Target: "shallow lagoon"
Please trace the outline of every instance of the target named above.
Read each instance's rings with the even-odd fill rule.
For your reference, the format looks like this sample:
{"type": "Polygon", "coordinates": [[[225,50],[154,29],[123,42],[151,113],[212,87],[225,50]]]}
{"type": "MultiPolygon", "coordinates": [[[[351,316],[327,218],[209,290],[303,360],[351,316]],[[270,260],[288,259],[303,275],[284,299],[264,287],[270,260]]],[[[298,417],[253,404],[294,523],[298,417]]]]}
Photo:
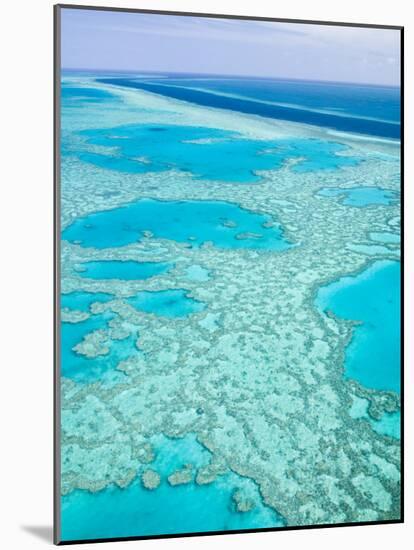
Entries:
{"type": "Polygon", "coordinates": [[[379,433],[396,439],[400,439],[401,425],[401,415],[400,411],[396,411],[392,413],[384,413],[379,420],[372,420],[370,421],[375,431],[379,433]]]}
{"type": "Polygon", "coordinates": [[[113,318],[113,314],[106,313],[93,316],[86,320],[76,323],[62,322],[61,327],[61,352],[62,376],[73,379],[78,382],[92,382],[97,380],[106,381],[115,381],[120,380],[125,376],[120,371],[116,371],[116,368],[121,361],[138,354],[139,352],[136,346],[137,334],[129,336],[121,340],[112,340],[108,338],[106,343],[109,348],[109,353],[92,358],[89,358],[74,351],[73,347],[82,342],[85,336],[96,330],[106,329],[109,320],[113,318]]]}
{"type": "Polygon", "coordinates": [[[163,436],[155,437],[156,460],[147,467],[156,470],[161,476],[161,485],[153,491],[144,488],[138,478],[124,490],[113,485],[97,493],[78,490],[62,498],[62,538],[67,540],[71,539],[128,536],[132,533],[136,536],[239,529],[250,529],[283,526],[285,522],[273,510],[263,505],[257,487],[251,480],[240,477],[233,473],[227,473],[210,484],[198,485],[193,482],[183,485],[171,486],[165,477],[189,463],[197,468],[208,464],[211,454],[195,441],[194,437],[190,435],[174,441],[163,436]],[[242,489],[245,494],[254,501],[255,507],[247,512],[236,512],[231,496],[236,489],[242,489]]]}
{"type": "Polygon", "coordinates": [[[284,238],[280,227],[270,216],[243,209],[236,204],[216,201],[161,201],[149,199],[143,199],[115,209],[96,213],[78,219],[63,231],[63,239],[89,247],[102,248],[119,247],[133,243],[142,238],[145,232],[149,231],[157,238],[169,239],[190,244],[195,248],[208,241],[221,248],[250,248],[282,251],[290,247],[290,243],[284,238]],[[265,226],[272,223],[271,227],[265,226]]]}
{"type": "Polygon", "coordinates": [[[388,232],[371,232],[369,236],[371,240],[387,244],[399,244],[400,242],[400,234],[396,233],[388,232]]]}
{"type": "Polygon", "coordinates": [[[78,106],[84,103],[101,103],[108,99],[116,100],[116,98],[113,94],[101,89],[83,86],[67,85],[62,85],[61,96],[64,107],[73,106],[78,106]]]}
{"type": "MultiPolygon", "coordinates": [[[[109,321],[115,317],[110,311],[95,315],[91,315],[88,319],[78,322],[61,322],[61,359],[63,376],[81,382],[90,382],[95,380],[116,381],[121,379],[124,375],[116,369],[120,362],[139,353],[135,343],[139,335],[135,332],[120,340],[107,339],[105,343],[109,349],[109,353],[90,358],[76,352],[73,348],[82,342],[87,335],[95,331],[107,329],[109,321]]],[[[188,291],[181,289],[169,289],[158,291],[142,291],[126,300],[135,308],[142,311],[170,318],[184,318],[194,313],[201,312],[206,308],[205,304],[188,296],[188,291]]],[[[90,313],[90,307],[93,303],[104,302],[114,299],[113,295],[105,293],[73,292],[61,295],[61,306],[72,311],[79,311],[90,313]]]]}
{"type": "MultiPolygon", "coordinates": [[[[87,319],[76,323],[62,322],[61,327],[61,362],[62,376],[81,382],[89,382],[101,379],[116,381],[125,375],[115,370],[120,361],[139,353],[136,346],[137,334],[132,334],[121,340],[108,340],[109,353],[93,358],[89,358],[72,350],[77,344],[81,343],[86,336],[94,331],[107,329],[109,321],[114,318],[114,314],[110,312],[106,312],[96,315],[92,315],[87,319]]],[[[113,295],[106,293],[95,293],[79,291],[61,295],[61,307],[74,311],[81,311],[89,314],[92,303],[104,303],[114,299],[113,295]]]]}
{"type": "Polygon", "coordinates": [[[98,302],[106,302],[111,300],[115,297],[113,295],[106,293],[98,292],[98,293],[79,291],[67,293],[65,294],[61,294],[61,307],[66,308],[77,311],[89,312],[91,304],[98,302]]]}
{"type": "Polygon", "coordinates": [[[197,264],[193,264],[188,267],[186,271],[186,278],[192,281],[203,282],[205,282],[210,279],[210,274],[208,270],[197,264]]]}
{"type": "Polygon", "coordinates": [[[168,271],[175,265],[171,263],[150,262],[120,261],[105,260],[101,261],[95,261],[85,262],[81,264],[81,269],[78,273],[83,277],[87,278],[98,279],[143,280],[159,275],[168,271]]]}
{"type": "Polygon", "coordinates": [[[205,304],[188,296],[186,291],[182,289],[168,289],[159,291],[142,291],[127,300],[131,305],[140,310],[162,316],[173,318],[183,318],[193,313],[201,312],[205,308],[205,304]]]}
{"type": "Polygon", "coordinates": [[[373,418],[368,414],[369,400],[355,396],[353,398],[353,403],[350,410],[350,417],[357,419],[367,419],[375,432],[400,440],[401,424],[400,410],[391,413],[385,412],[382,415],[378,420],[373,418]]]}
{"type": "Polygon", "coordinates": [[[319,290],[316,303],[322,311],[330,310],[337,316],[348,320],[361,321],[360,325],[355,326],[351,341],[347,348],[345,359],[345,375],[360,382],[364,387],[400,392],[400,263],[392,261],[380,261],[354,277],[345,277],[319,290]]]}
{"type": "Polygon", "coordinates": [[[346,206],[363,207],[373,205],[389,205],[396,202],[398,199],[395,192],[377,187],[354,187],[352,188],[323,188],[317,193],[321,196],[326,197],[340,197],[341,203],[346,206]]]}
{"type": "Polygon", "coordinates": [[[211,128],[171,125],[129,125],[108,129],[88,130],[81,132],[89,144],[117,148],[117,153],[105,154],[93,152],[83,152],[78,155],[80,159],[106,169],[130,173],[158,172],[173,169],[189,172],[197,179],[219,180],[228,182],[251,183],[261,181],[256,171],[280,168],[287,159],[293,158],[301,160],[291,168],[295,171],[302,172],[317,170],[335,169],[341,166],[355,165],[358,161],[353,157],[336,154],[346,151],[346,147],[337,143],[313,139],[271,140],[252,140],[228,131],[211,128]]]}

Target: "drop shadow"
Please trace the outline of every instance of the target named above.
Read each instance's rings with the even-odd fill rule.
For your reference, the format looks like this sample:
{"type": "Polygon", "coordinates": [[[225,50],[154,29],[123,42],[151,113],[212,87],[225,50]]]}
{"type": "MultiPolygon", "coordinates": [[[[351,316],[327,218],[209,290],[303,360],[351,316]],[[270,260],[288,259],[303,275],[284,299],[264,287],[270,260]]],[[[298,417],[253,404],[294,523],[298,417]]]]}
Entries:
{"type": "Polygon", "coordinates": [[[48,543],[53,544],[53,530],[52,526],[36,525],[24,525],[20,527],[24,531],[48,543]]]}

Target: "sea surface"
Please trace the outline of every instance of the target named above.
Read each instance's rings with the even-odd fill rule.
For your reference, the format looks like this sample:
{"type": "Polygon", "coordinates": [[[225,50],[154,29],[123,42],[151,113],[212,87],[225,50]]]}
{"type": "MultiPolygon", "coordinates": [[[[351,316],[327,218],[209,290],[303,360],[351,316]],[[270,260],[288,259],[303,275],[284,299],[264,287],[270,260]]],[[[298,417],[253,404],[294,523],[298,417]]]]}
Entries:
{"type": "Polygon", "coordinates": [[[326,197],[339,197],[344,205],[348,206],[363,207],[373,205],[389,205],[398,201],[397,192],[377,187],[352,187],[350,188],[324,188],[319,191],[319,195],[326,197]]]}
{"type": "MultiPolygon", "coordinates": [[[[282,229],[278,223],[267,215],[249,211],[241,208],[236,204],[213,201],[160,201],[148,199],[143,199],[116,209],[91,214],[77,220],[62,233],[64,239],[84,247],[107,248],[124,246],[142,239],[148,230],[156,237],[186,243],[194,248],[209,242],[220,248],[242,249],[247,248],[285,251],[291,244],[283,235],[282,229]]],[[[155,272],[159,264],[153,264],[150,269],[145,268],[146,273],[155,272]]],[[[141,269],[138,263],[136,269],[141,269]]],[[[89,276],[87,270],[85,276],[89,276]]]]}
{"type": "MultiPolygon", "coordinates": [[[[400,389],[400,263],[395,256],[400,243],[398,212],[400,193],[391,169],[399,164],[400,96],[398,88],[362,85],[200,75],[64,71],[62,85],[62,278],[61,371],[68,404],[62,419],[62,477],[65,488],[61,511],[63,540],[70,540],[253,529],[290,525],[383,519],[397,514],[386,495],[388,469],[367,481],[365,495],[347,494],[348,502],[368,501],[366,509],[336,508],[335,490],[323,480],[345,475],[333,457],[331,474],[315,473],[316,441],[331,420],[340,431],[349,429],[351,419],[364,422],[364,432],[349,433],[349,448],[357,448],[364,433],[367,447],[375,440],[375,451],[398,441],[400,421],[398,406],[375,420],[369,416],[369,397],[385,392],[398,398],[400,389]],[[343,350],[343,389],[333,396],[339,400],[349,391],[353,406],[340,404],[340,420],[325,398],[305,416],[300,404],[302,397],[308,404],[316,393],[313,370],[334,368],[330,358],[342,350],[339,338],[331,350],[324,322],[353,321],[352,337],[343,350]],[[121,425],[110,438],[96,419],[96,411],[82,400],[92,397],[121,425]],[[238,466],[226,466],[206,484],[196,482],[198,471],[224,457],[238,466]],[[143,437],[153,451],[148,461],[140,460],[135,443],[125,443],[125,438],[143,437]],[[175,485],[168,477],[191,464],[193,475],[187,482],[175,485]],[[146,489],[141,478],[148,468],[160,474],[159,487],[146,489]],[[148,406],[122,394],[148,387],[148,406]],[[208,451],[193,434],[202,418],[200,431],[217,451],[208,451]],[[348,381],[358,381],[368,397],[351,396],[348,381]],[[273,127],[273,122],[294,123],[282,136],[273,127]],[[318,288],[316,303],[308,304],[316,281],[329,281],[318,288]],[[241,511],[235,504],[240,490],[249,506],[241,511]],[[93,449],[94,462],[83,458],[85,449],[93,449]],[[353,146],[356,137],[370,148],[353,146]],[[316,336],[302,345],[303,333],[316,336]],[[75,427],[80,437],[65,435],[75,427]],[[163,419],[165,430],[152,428],[163,419]],[[154,395],[164,410],[153,407],[154,395]],[[119,475],[118,460],[127,464],[119,475]]],[[[367,452],[359,450],[350,459],[356,471],[372,471],[367,452]]]]}
{"type": "Polygon", "coordinates": [[[184,289],[175,289],[171,290],[149,291],[143,291],[138,293],[134,296],[126,299],[133,307],[146,312],[172,318],[182,318],[194,313],[200,312],[204,310],[205,304],[190,297],[184,289]]]}
{"type": "Polygon", "coordinates": [[[347,149],[338,143],[312,139],[298,139],[281,141],[241,139],[238,134],[216,129],[179,125],[128,125],[110,129],[88,130],[81,133],[88,144],[108,148],[112,153],[83,152],[78,156],[81,160],[109,170],[128,173],[141,174],[148,172],[159,172],[173,169],[191,173],[195,179],[210,180],[238,183],[260,182],[262,178],[258,172],[281,167],[287,158],[300,160],[292,169],[299,172],[305,172],[317,169],[333,170],[341,166],[354,165],[358,159],[337,155],[347,149]]]}
{"type": "Polygon", "coordinates": [[[365,86],[357,84],[317,82],[291,81],[251,78],[207,78],[203,76],[187,75],[179,78],[175,75],[169,75],[161,81],[148,76],[139,78],[129,77],[106,78],[98,79],[103,83],[144,90],[204,106],[232,110],[272,118],[332,128],[337,130],[393,138],[400,138],[400,94],[398,88],[381,86],[365,86]]]}
{"type": "Polygon", "coordinates": [[[346,350],[345,365],[345,375],[360,382],[363,386],[383,390],[400,391],[401,350],[400,345],[400,283],[401,279],[400,262],[379,261],[354,277],[345,277],[321,289],[316,302],[322,311],[330,311],[342,318],[360,323],[354,327],[352,339],[346,350]]]}
{"type": "MultiPolygon", "coordinates": [[[[96,493],[76,491],[64,498],[62,511],[65,518],[62,535],[65,540],[75,540],[97,538],[128,537],[133,533],[140,536],[187,533],[203,530],[204,532],[261,528],[268,527],[282,527],[285,521],[271,509],[262,504],[258,490],[254,483],[233,473],[229,473],[219,477],[216,482],[200,485],[193,482],[172,487],[166,478],[162,479],[160,486],[154,491],[143,488],[138,479],[125,489],[113,486],[96,493]],[[249,511],[242,513],[236,511],[232,496],[236,489],[242,489],[248,494],[254,504],[253,508],[249,511]]],[[[150,467],[163,472],[166,477],[189,462],[199,467],[209,463],[210,453],[199,445],[194,436],[190,435],[176,441],[163,437],[156,438],[157,459],[150,467]]]]}
{"type": "Polygon", "coordinates": [[[158,262],[143,262],[106,260],[108,261],[93,261],[83,262],[78,270],[79,274],[83,277],[101,280],[106,279],[137,280],[144,280],[160,274],[164,273],[173,268],[174,264],[158,262]]]}

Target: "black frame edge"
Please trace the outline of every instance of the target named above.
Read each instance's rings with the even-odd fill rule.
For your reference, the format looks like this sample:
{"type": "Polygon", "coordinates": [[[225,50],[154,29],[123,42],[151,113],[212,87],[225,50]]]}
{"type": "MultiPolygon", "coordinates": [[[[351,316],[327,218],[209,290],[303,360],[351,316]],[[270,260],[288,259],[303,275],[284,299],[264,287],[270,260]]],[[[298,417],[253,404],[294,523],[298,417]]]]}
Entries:
{"type": "Polygon", "coordinates": [[[71,540],[58,542],[57,545],[64,546],[78,544],[106,543],[111,542],[124,542],[150,540],[175,539],[180,538],[190,538],[223,535],[269,533],[289,531],[296,531],[353,527],[366,527],[382,525],[392,525],[405,523],[400,519],[394,520],[387,520],[367,522],[328,524],[321,524],[305,526],[295,526],[268,528],[264,528],[237,530],[213,531],[172,534],[137,536],[108,538],[88,539],[71,540]]]}
{"type": "Polygon", "coordinates": [[[218,13],[209,13],[187,12],[164,10],[159,10],[132,8],[104,6],[96,6],[59,3],[55,5],[60,8],[102,11],[108,11],[151,14],[158,15],[169,15],[197,17],[247,20],[260,21],[317,25],[339,26],[384,29],[395,30],[402,30],[404,26],[394,25],[376,24],[345,22],[335,22],[329,21],[283,18],[276,18],[264,16],[233,15],[218,13]]]}
{"type": "Polygon", "coordinates": [[[61,32],[61,8],[56,4],[53,8],[53,24],[54,28],[53,45],[53,76],[54,80],[53,89],[53,148],[54,152],[53,169],[53,202],[54,206],[53,219],[53,252],[54,264],[53,283],[54,287],[53,306],[53,338],[54,342],[53,357],[53,406],[54,410],[53,421],[53,455],[53,542],[56,546],[61,543],[61,521],[60,482],[61,474],[60,451],[60,417],[61,413],[60,392],[60,104],[61,52],[60,42],[61,32]]]}
{"type": "Polygon", "coordinates": [[[400,441],[401,463],[400,467],[401,485],[401,522],[404,523],[405,511],[405,445],[404,441],[405,419],[405,369],[405,305],[404,301],[405,289],[405,263],[405,201],[405,127],[404,123],[405,115],[405,70],[404,47],[404,27],[401,27],[400,32],[400,178],[401,200],[400,210],[401,220],[400,224],[401,238],[401,257],[400,302],[401,341],[400,364],[400,381],[401,385],[400,400],[401,419],[400,422],[400,441]]]}

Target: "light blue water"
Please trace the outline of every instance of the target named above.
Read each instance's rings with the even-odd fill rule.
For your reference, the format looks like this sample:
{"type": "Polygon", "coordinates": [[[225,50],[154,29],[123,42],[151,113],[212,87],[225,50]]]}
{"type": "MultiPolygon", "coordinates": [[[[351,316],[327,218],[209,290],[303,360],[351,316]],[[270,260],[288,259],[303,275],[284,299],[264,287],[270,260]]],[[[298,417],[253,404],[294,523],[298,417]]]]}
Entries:
{"type": "Polygon", "coordinates": [[[89,312],[91,304],[95,302],[106,302],[115,299],[113,295],[106,293],[96,293],[80,291],[70,292],[72,293],[61,294],[61,308],[67,308],[78,311],[89,312]]]}
{"type": "Polygon", "coordinates": [[[379,420],[370,419],[370,422],[374,429],[374,430],[383,435],[395,438],[396,439],[400,439],[401,433],[401,424],[400,411],[397,411],[393,413],[384,413],[379,420]]]}
{"type": "MultiPolygon", "coordinates": [[[[157,454],[154,466],[162,475],[162,484],[155,492],[144,489],[138,479],[124,490],[113,486],[94,494],[80,490],[62,498],[63,540],[148,535],[283,526],[283,519],[262,504],[257,486],[231,472],[210,485],[200,486],[192,484],[171,488],[165,477],[190,461],[198,467],[209,462],[210,454],[192,439],[175,440],[159,437],[154,440],[157,454]],[[231,497],[234,490],[240,486],[255,496],[256,508],[248,513],[236,513],[231,497]]],[[[356,165],[359,159],[338,155],[347,149],[336,143],[309,139],[268,141],[246,140],[231,132],[186,126],[134,125],[80,133],[90,145],[104,145],[118,148],[115,154],[107,155],[88,152],[86,148],[74,149],[80,141],[74,139],[70,153],[96,166],[125,173],[161,172],[172,168],[193,174],[196,186],[199,180],[214,179],[232,183],[260,183],[260,177],[254,171],[278,168],[289,158],[306,158],[291,167],[291,171],[335,170],[343,166],[356,165]],[[196,144],[187,140],[201,140],[196,144]]],[[[123,246],[141,240],[143,230],[152,231],[156,237],[171,239],[196,247],[208,241],[221,248],[247,248],[269,250],[284,250],[290,247],[279,226],[268,228],[262,226],[271,218],[239,208],[237,204],[217,202],[164,202],[147,199],[110,211],[97,213],[75,221],[63,234],[63,239],[98,248],[123,246]],[[246,238],[236,239],[244,233],[255,233],[246,238]]],[[[221,81],[205,86],[211,90],[243,95],[256,101],[208,97],[209,105],[256,114],[389,137],[399,137],[398,90],[383,90],[317,83],[307,87],[302,84],[256,83],[240,80],[229,85],[221,81]],[[265,105],[265,101],[283,101],[297,104],[292,106],[265,105]]],[[[376,281],[370,291],[356,276],[348,286],[358,286],[357,290],[344,295],[339,287],[329,297],[329,310],[363,320],[347,350],[346,375],[359,380],[369,387],[397,386],[396,378],[395,335],[399,330],[395,321],[394,278],[390,276],[383,283],[376,281]]],[[[109,343],[110,354],[89,360],[71,350],[90,331],[106,328],[113,314],[105,313],[76,324],[62,323],[62,374],[79,382],[104,381],[113,373],[121,379],[124,375],[115,371],[119,361],[140,352],[136,347],[137,334],[109,343]]],[[[204,308],[204,304],[186,296],[184,289],[155,292],[142,292],[128,301],[138,309],[173,318],[185,317],[204,308]]],[[[63,116],[98,107],[103,111],[119,99],[102,90],[67,85],[62,94],[63,116]]],[[[143,279],[160,274],[133,262],[88,262],[80,275],[92,278],[143,279]]],[[[360,207],[375,204],[391,204],[398,199],[397,195],[385,189],[359,187],[344,196],[343,204],[360,207]]],[[[89,312],[91,303],[111,300],[110,294],[79,293],[62,296],[62,306],[89,312]]],[[[384,416],[373,429],[394,434],[397,416],[384,416]]],[[[206,97],[184,89],[182,99],[202,103],[206,97]]],[[[207,275],[196,269],[186,273],[193,280],[206,280],[207,275]]],[[[335,190],[330,196],[342,195],[345,190],[335,190]]],[[[65,153],[64,127],[62,146],[65,153]]],[[[169,89],[164,94],[175,96],[169,89]]],[[[163,93],[155,86],[152,91],[163,93]]]]}
{"type": "Polygon", "coordinates": [[[367,419],[371,426],[376,432],[396,439],[400,439],[401,431],[401,423],[400,412],[399,410],[392,413],[384,412],[379,419],[374,419],[368,414],[369,402],[367,399],[354,396],[353,399],[353,403],[349,412],[351,417],[357,419],[367,419]]]}
{"type": "Polygon", "coordinates": [[[78,490],[62,498],[62,540],[171,534],[239,529],[250,529],[283,526],[285,521],[275,512],[263,505],[257,488],[252,481],[232,473],[226,474],[213,483],[201,486],[194,483],[174,487],[170,486],[166,477],[189,462],[198,467],[209,463],[210,454],[205,450],[190,436],[180,440],[168,440],[163,436],[156,438],[156,461],[148,467],[160,472],[162,478],[161,485],[153,491],[143,488],[139,478],[124,490],[113,486],[94,494],[87,491],[78,490]],[[243,513],[237,512],[232,501],[232,495],[235,489],[243,489],[253,498],[256,505],[251,511],[243,513]]]}
{"type": "Polygon", "coordinates": [[[353,188],[324,188],[319,191],[318,194],[325,197],[341,197],[341,203],[347,206],[363,207],[373,205],[390,205],[398,201],[398,195],[393,191],[376,187],[355,187],[353,188]]]}
{"type": "Polygon", "coordinates": [[[385,246],[377,244],[366,245],[364,244],[350,244],[346,247],[350,250],[366,255],[371,256],[386,255],[392,253],[396,254],[385,246]]]}
{"type": "Polygon", "coordinates": [[[170,263],[152,262],[118,261],[104,260],[102,261],[95,261],[85,262],[81,264],[82,270],[77,272],[83,277],[97,279],[144,280],[166,272],[173,268],[174,264],[170,263]]]}
{"type": "Polygon", "coordinates": [[[207,305],[188,296],[188,291],[181,289],[168,290],[157,291],[143,291],[139,292],[134,296],[126,299],[128,302],[137,309],[141,310],[148,313],[153,313],[160,316],[175,318],[184,318],[191,314],[202,311],[207,305]]]}
{"type": "Polygon", "coordinates": [[[264,227],[263,224],[272,220],[268,215],[260,214],[240,208],[237,204],[214,201],[160,201],[149,199],[143,199],[116,209],[98,212],[76,220],[63,231],[62,238],[71,242],[78,242],[84,247],[106,248],[123,246],[135,242],[141,238],[144,231],[151,231],[156,238],[164,238],[187,243],[197,247],[208,241],[221,248],[249,248],[282,251],[292,246],[283,236],[281,228],[277,225],[273,227],[264,227]],[[252,233],[256,235],[245,238],[236,238],[246,233],[252,233]],[[228,221],[233,222],[234,226],[225,226],[228,221]]]}
{"type": "Polygon", "coordinates": [[[83,103],[101,103],[108,99],[117,99],[114,95],[105,90],[97,88],[87,88],[89,87],[62,84],[61,93],[62,102],[64,107],[73,106],[78,106],[83,103]]]}
{"type": "Polygon", "coordinates": [[[383,243],[390,244],[399,244],[400,242],[400,236],[398,233],[386,232],[371,232],[369,236],[371,240],[383,243]]]}
{"type": "Polygon", "coordinates": [[[190,280],[200,282],[204,282],[210,279],[210,273],[208,270],[197,264],[192,264],[194,265],[189,266],[186,271],[186,278],[190,280]]]}
{"type": "MultiPolygon", "coordinates": [[[[61,370],[62,376],[73,379],[79,382],[89,382],[100,379],[116,381],[124,376],[121,372],[115,370],[119,362],[129,357],[137,355],[139,352],[136,346],[137,334],[133,334],[121,340],[108,340],[109,354],[92,358],[88,358],[75,352],[72,348],[81,342],[86,335],[94,331],[108,328],[108,322],[115,316],[110,311],[90,316],[87,320],[77,323],[61,322],[61,370]]],[[[74,292],[61,295],[61,307],[75,310],[89,312],[91,304],[97,302],[106,302],[113,299],[112,295],[104,293],[74,292]]]]}
{"type": "Polygon", "coordinates": [[[261,180],[255,171],[279,168],[289,158],[304,158],[291,169],[295,171],[302,172],[331,169],[357,164],[357,159],[347,156],[336,155],[347,148],[337,143],[312,139],[278,140],[259,140],[245,139],[233,132],[211,128],[176,125],[129,125],[114,128],[87,130],[80,132],[90,144],[117,148],[117,154],[104,154],[88,152],[79,153],[80,159],[106,169],[130,173],[158,172],[173,169],[189,172],[197,179],[221,180],[228,182],[251,183],[261,180]]]}
{"type": "Polygon", "coordinates": [[[378,261],[356,277],[345,277],[319,290],[316,302],[318,307],[323,311],[331,310],[338,317],[363,322],[355,327],[351,341],[346,349],[345,364],[345,376],[359,381],[364,387],[400,392],[400,263],[395,261],[378,261]]]}

